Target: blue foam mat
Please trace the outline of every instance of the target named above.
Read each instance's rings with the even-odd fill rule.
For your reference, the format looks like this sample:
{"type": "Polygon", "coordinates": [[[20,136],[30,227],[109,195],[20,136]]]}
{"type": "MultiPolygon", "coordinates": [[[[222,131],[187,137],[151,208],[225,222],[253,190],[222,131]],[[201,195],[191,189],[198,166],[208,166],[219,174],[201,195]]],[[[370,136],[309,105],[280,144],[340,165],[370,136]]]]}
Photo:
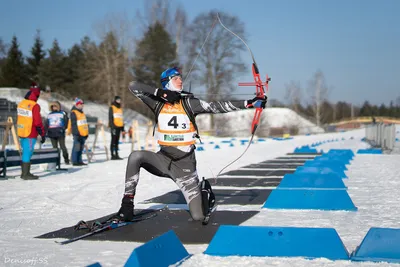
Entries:
{"type": "Polygon", "coordinates": [[[344,189],[348,188],[344,184],[342,179],[338,178],[338,176],[333,174],[323,174],[325,175],[318,174],[295,173],[291,174],[286,174],[276,189],[295,188],[327,188],[344,189]]]}
{"type": "Polygon", "coordinates": [[[343,179],[348,177],[347,176],[343,170],[334,170],[330,167],[324,166],[299,166],[301,167],[297,167],[295,173],[312,173],[325,174],[330,174],[328,173],[336,174],[339,178],[343,179]]]}
{"type": "Polygon", "coordinates": [[[162,235],[134,249],[124,266],[127,267],[148,267],[161,266],[159,267],[168,266],[174,264],[184,259],[189,256],[189,254],[173,230],[170,230],[162,235]]]}
{"type": "Polygon", "coordinates": [[[357,211],[357,208],[352,201],[346,190],[326,189],[322,190],[308,189],[274,189],[271,193],[262,208],[277,209],[306,209],[329,210],[336,210],[357,211]]]}
{"type": "Polygon", "coordinates": [[[356,261],[367,261],[382,262],[380,261],[395,263],[400,263],[400,229],[384,228],[379,228],[371,227],[362,242],[352,254],[351,256],[351,260],[356,261]]]}
{"type": "Polygon", "coordinates": [[[310,228],[288,227],[245,226],[241,226],[221,225],[204,253],[209,255],[220,256],[257,256],[280,257],[286,257],[327,258],[333,260],[349,260],[349,255],[343,243],[335,229],[331,228],[310,228]]]}

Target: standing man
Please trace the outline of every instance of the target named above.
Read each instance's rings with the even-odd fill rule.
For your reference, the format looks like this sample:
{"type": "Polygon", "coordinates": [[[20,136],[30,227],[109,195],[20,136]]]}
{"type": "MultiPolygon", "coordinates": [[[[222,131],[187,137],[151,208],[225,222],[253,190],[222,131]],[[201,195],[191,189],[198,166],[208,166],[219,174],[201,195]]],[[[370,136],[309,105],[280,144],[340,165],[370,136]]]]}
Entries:
{"type": "Polygon", "coordinates": [[[110,147],[111,153],[111,159],[114,160],[118,160],[123,159],[119,157],[118,150],[119,141],[121,133],[122,132],[124,132],[124,128],[123,111],[121,107],[121,99],[119,96],[115,96],[114,100],[111,105],[109,109],[109,126],[111,130],[111,143],[110,147]]]}
{"type": "Polygon", "coordinates": [[[31,162],[30,161],[34,151],[34,147],[36,143],[38,135],[40,135],[42,145],[45,141],[45,132],[42,121],[40,113],[40,107],[37,101],[40,95],[40,89],[36,83],[32,83],[29,92],[25,96],[24,100],[21,101],[18,105],[17,129],[17,133],[20,138],[21,145],[22,149],[22,160],[21,167],[22,169],[21,178],[25,180],[29,180],[38,179],[39,177],[30,173],[31,162]]]}
{"type": "Polygon", "coordinates": [[[70,119],[71,117],[71,130],[73,137],[72,160],[72,166],[83,166],[88,164],[83,163],[82,154],[84,147],[86,139],[88,138],[89,132],[86,116],[83,111],[83,107],[84,103],[81,99],[75,97],[75,104],[71,110],[70,119]]]}
{"type": "Polygon", "coordinates": [[[69,119],[65,111],[61,110],[61,106],[60,102],[56,101],[50,104],[50,111],[51,111],[48,115],[45,125],[47,135],[50,139],[53,147],[58,149],[58,143],[62,151],[65,164],[70,164],[68,153],[67,149],[65,145],[65,137],[66,131],[68,124],[69,119]]]}

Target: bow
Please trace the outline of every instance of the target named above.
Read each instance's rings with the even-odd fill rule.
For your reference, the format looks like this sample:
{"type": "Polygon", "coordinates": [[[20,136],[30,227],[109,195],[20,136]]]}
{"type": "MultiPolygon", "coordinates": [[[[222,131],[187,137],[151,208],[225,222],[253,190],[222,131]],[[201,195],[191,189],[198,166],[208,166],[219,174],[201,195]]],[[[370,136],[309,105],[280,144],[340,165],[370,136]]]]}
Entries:
{"type": "MultiPolygon", "coordinates": [[[[253,62],[252,66],[252,70],[254,79],[254,82],[250,83],[239,83],[239,86],[256,86],[256,96],[260,98],[267,97],[268,89],[268,84],[270,80],[267,74],[266,82],[262,82],[259,72],[258,66],[257,65],[253,54],[250,48],[244,40],[239,36],[224,25],[221,20],[217,12],[217,17],[213,24],[202,45],[198,54],[193,62],[183,83],[187,80],[190,75],[193,68],[203,48],[215,26],[217,21],[221,24],[222,27],[242,41],[250,53],[253,62]]],[[[247,147],[241,155],[236,159],[224,167],[218,174],[215,178],[216,179],[222,172],[224,170],[242,157],[246,153],[252,142],[261,117],[262,108],[256,108],[252,123],[251,130],[252,135],[250,139],[249,143],[247,147]]]]}
{"type": "MultiPolygon", "coordinates": [[[[252,65],[252,71],[254,79],[254,82],[250,83],[249,82],[245,83],[239,83],[239,86],[256,86],[256,97],[263,98],[267,97],[269,80],[271,80],[267,74],[266,78],[266,82],[262,82],[259,72],[258,66],[257,65],[253,54],[250,48],[244,40],[239,36],[225,26],[222,22],[217,12],[217,18],[222,27],[241,40],[244,44],[250,53],[253,62],[252,65]]],[[[218,177],[222,172],[224,170],[231,165],[241,158],[247,151],[251,144],[253,140],[255,133],[260,121],[261,115],[263,108],[256,108],[256,110],[253,119],[251,128],[251,132],[252,136],[251,137],[248,145],[242,154],[236,159],[227,165],[220,171],[216,177],[218,177]]]]}

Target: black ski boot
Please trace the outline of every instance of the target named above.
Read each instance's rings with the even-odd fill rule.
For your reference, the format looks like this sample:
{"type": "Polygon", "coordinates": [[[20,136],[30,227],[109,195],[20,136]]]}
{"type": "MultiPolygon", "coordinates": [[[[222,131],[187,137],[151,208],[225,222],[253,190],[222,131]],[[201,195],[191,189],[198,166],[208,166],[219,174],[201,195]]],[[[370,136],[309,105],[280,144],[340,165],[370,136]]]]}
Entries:
{"type": "Polygon", "coordinates": [[[39,178],[39,176],[34,175],[30,173],[30,171],[31,163],[22,162],[21,169],[22,169],[21,178],[25,180],[35,180],[39,178]]]}
{"type": "Polygon", "coordinates": [[[124,195],[121,206],[120,210],[117,213],[115,217],[115,219],[117,219],[121,221],[132,221],[134,217],[134,195],[124,195]]]}
{"type": "Polygon", "coordinates": [[[206,217],[208,215],[213,208],[215,204],[215,196],[213,192],[210,184],[209,181],[204,179],[204,176],[203,179],[201,182],[201,191],[202,199],[203,213],[206,217]]]}
{"type": "Polygon", "coordinates": [[[120,157],[118,153],[118,151],[116,151],[115,154],[115,160],[122,160],[124,159],[120,157]]]}

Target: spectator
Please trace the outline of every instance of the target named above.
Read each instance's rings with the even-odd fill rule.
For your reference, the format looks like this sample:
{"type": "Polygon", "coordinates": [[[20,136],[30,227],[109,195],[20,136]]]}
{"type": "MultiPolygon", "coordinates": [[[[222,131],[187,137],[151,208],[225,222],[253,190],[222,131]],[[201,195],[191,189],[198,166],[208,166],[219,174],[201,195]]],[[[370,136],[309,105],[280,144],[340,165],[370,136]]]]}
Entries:
{"type": "Polygon", "coordinates": [[[73,137],[72,160],[72,166],[83,166],[88,164],[83,163],[82,156],[83,151],[86,140],[89,134],[88,126],[86,116],[83,111],[84,101],[78,98],[75,98],[75,104],[71,110],[70,118],[71,120],[71,130],[73,137]]]}
{"type": "Polygon", "coordinates": [[[45,125],[47,135],[50,139],[53,147],[58,149],[59,144],[63,154],[64,161],[66,164],[70,164],[68,153],[67,149],[65,145],[65,137],[66,131],[68,124],[69,119],[65,111],[61,110],[61,106],[60,102],[56,101],[50,104],[50,111],[51,111],[48,115],[45,125]]]}
{"type": "Polygon", "coordinates": [[[22,157],[21,170],[22,168],[21,178],[25,180],[29,180],[38,179],[39,177],[30,173],[31,162],[30,161],[34,151],[34,147],[36,143],[38,135],[40,135],[42,145],[45,141],[45,132],[42,121],[40,113],[40,105],[36,103],[40,95],[40,88],[36,83],[32,83],[30,89],[23,100],[18,104],[17,132],[17,133],[20,138],[20,141],[22,149],[22,157]]]}

